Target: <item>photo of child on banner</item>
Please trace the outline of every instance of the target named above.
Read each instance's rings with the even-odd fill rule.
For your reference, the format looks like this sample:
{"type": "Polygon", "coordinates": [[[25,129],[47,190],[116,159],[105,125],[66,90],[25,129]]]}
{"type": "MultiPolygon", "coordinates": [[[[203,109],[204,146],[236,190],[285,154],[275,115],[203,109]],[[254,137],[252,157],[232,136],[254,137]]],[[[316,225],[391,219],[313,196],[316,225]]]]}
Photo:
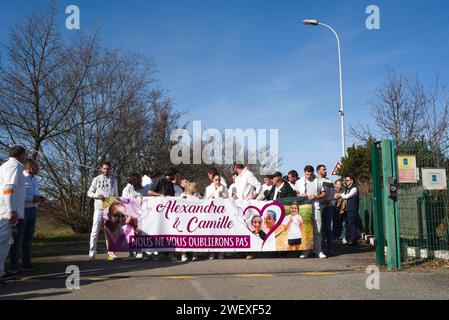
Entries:
{"type": "Polygon", "coordinates": [[[115,252],[138,251],[180,251],[184,252],[209,251],[233,252],[282,251],[308,250],[313,248],[312,206],[306,198],[286,198],[275,201],[268,201],[221,199],[193,200],[171,197],[158,198],[153,196],[143,198],[107,198],[104,204],[104,228],[108,249],[115,252]]]}

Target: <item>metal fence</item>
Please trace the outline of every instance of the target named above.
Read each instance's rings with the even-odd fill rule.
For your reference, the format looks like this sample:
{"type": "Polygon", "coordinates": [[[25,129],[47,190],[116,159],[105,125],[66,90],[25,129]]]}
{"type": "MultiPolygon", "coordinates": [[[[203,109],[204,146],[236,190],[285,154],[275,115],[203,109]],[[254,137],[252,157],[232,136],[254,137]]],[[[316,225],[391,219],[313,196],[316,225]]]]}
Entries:
{"type": "Polygon", "coordinates": [[[416,162],[419,172],[417,183],[407,184],[404,183],[398,184],[398,222],[401,253],[401,261],[406,262],[418,262],[435,259],[442,259],[449,260],[449,195],[448,190],[425,190],[422,181],[422,168],[447,168],[447,163],[439,153],[430,151],[422,152],[403,147],[401,148],[396,148],[396,155],[405,154],[411,154],[416,156],[416,162]]]}
{"type": "Polygon", "coordinates": [[[374,195],[370,194],[365,196],[360,197],[359,208],[359,226],[362,232],[369,235],[374,235],[374,227],[373,196],[374,195]]]}
{"type": "Polygon", "coordinates": [[[401,250],[401,261],[415,261],[430,260],[436,258],[445,259],[449,259],[449,231],[448,222],[449,196],[447,191],[433,191],[425,190],[421,185],[400,185],[398,196],[398,205],[399,231],[401,250]]]}

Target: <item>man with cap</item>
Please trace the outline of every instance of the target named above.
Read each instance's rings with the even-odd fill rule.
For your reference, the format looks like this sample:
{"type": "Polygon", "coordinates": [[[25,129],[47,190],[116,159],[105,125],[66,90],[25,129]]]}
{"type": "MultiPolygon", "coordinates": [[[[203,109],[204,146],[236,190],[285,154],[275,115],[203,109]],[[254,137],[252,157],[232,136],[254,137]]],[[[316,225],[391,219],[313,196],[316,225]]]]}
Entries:
{"type": "Polygon", "coordinates": [[[273,185],[270,191],[266,197],[265,196],[265,200],[276,200],[282,198],[292,197],[296,197],[296,191],[293,190],[289,183],[284,181],[281,172],[277,172],[272,175],[273,185]]]}

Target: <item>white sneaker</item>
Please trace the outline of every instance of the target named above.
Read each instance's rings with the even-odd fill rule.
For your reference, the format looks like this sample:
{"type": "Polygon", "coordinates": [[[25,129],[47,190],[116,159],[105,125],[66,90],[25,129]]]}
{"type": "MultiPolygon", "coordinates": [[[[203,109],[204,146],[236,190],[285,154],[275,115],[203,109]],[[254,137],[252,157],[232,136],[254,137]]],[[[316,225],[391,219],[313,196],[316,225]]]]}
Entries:
{"type": "Polygon", "coordinates": [[[136,259],[142,259],[143,258],[143,254],[144,253],[140,252],[136,254],[136,259]]]}
{"type": "Polygon", "coordinates": [[[324,259],[328,257],[322,252],[319,253],[319,258],[322,259],[324,259]]]}
{"type": "Polygon", "coordinates": [[[343,239],[342,242],[342,244],[346,244],[349,242],[345,239],[343,239]]]}
{"type": "Polygon", "coordinates": [[[186,254],[182,254],[181,261],[181,262],[185,262],[188,261],[188,258],[186,254]]]}
{"type": "Polygon", "coordinates": [[[306,253],[304,253],[300,255],[300,259],[303,259],[308,258],[308,254],[306,253]]]}
{"type": "Polygon", "coordinates": [[[215,254],[214,253],[210,253],[209,256],[209,260],[214,260],[215,256],[215,254]]]}
{"type": "Polygon", "coordinates": [[[195,254],[192,258],[192,261],[197,261],[198,259],[198,258],[195,254]]]}

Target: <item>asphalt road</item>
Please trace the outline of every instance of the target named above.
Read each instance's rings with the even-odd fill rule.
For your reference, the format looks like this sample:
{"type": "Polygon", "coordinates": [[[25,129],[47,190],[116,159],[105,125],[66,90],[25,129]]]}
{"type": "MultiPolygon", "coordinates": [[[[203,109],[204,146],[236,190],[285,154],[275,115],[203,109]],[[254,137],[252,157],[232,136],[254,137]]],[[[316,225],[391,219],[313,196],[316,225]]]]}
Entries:
{"type": "Polygon", "coordinates": [[[197,262],[173,262],[162,259],[158,261],[145,261],[127,258],[123,254],[121,259],[113,261],[105,261],[106,255],[99,255],[97,260],[93,262],[86,261],[86,243],[71,243],[69,244],[55,244],[35,247],[36,265],[40,270],[33,272],[23,272],[7,282],[6,286],[0,287],[0,299],[148,299],[152,300],[217,299],[233,300],[252,299],[262,300],[283,299],[449,299],[449,269],[434,270],[415,267],[396,272],[381,270],[379,280],[380,289],[367,289],[366,284],[367,277],[366,268],[375,264],[375,255],[371,247],[363,245],[357,248],[339,247],[336,251],[337,256],[326,259],[309,258],[301,260],[293,253],[286,257],[273,257],[269,254],[260,255],[251,260],[235,257],[228,257],[224,260],[207,260],[206,257],[197,262]],[[73,290],[66,289],[66,267],[75,264],[80,270],[80,288],[73,290]]]}

